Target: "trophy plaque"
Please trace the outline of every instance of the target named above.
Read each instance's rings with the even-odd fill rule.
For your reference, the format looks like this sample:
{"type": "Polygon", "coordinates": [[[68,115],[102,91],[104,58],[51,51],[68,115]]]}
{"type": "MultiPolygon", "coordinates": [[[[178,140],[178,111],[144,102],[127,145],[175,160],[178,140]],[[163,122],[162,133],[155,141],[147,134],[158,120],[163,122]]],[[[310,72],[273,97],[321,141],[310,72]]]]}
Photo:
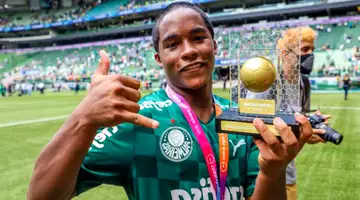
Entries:
{"type": "Polygon", "coordinates": [[[234,60],[229,68],[230,94],[230,101],[229,108],[216,118],[216,130],[221,133],[242,134],[261,137],[253,125],[254,118],[260,118],[279,139],[280,137],[273,124],[274,117],[279,117],[286,122],[298,139],[300,134],[299,124],[295,119],[294,112],[301,112],[300,99],[300,61],[299,57],[300,53],[300,35],[294,37],[288,38],[283,35],[284,29],[271,28],[260,30],[246,29],[228,32],[228,58],[234,60]]]}

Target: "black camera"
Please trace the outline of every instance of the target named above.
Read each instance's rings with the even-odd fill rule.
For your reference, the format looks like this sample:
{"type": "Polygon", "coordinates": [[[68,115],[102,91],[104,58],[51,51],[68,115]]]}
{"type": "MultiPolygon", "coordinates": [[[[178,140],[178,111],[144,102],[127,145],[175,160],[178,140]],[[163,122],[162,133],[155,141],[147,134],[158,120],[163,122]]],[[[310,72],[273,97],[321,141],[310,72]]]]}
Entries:
{"type": "Polygon", "coordinates": [[[324,134],[318,134],[320,137],[326,141],[328,141],[338,145],[342,142],[343,138],[343,135],[342,135],[332,128],[328,126],[324,123],[325,119],[320,115],[313,114],[308,117],[310,123],[312,127],[313,128],[318,129],[322,129],[326,131],[324,134]]]}

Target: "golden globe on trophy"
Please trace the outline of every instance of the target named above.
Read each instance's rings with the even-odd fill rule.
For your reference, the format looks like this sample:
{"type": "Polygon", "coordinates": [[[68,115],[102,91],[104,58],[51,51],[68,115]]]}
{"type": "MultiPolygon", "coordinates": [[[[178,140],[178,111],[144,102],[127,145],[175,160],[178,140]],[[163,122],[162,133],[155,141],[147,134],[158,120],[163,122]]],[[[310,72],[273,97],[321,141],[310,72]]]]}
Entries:
{"type": "Polygon", "coordinates": [[[284,29],[270,28],[257,30],[245,28],[241,30],[231,30],[227,35],[228,39],[229,49],[228,59],[236,60],[229,66],[230,96],[230,103],[229,108],[216,118],[216,128],[218,132],[227,133],[251,135],[260,137],[260,135],[252,124],[255,118],[260,118],[276,136],[280,137],[273,124],[273,119],[278,116],[285,121],[297,137],[300,135],[299,125],[294,116],[295,112],[301,112],[300,95],[300,86],[301,82],[300,71],[300,50],[301,42],[300,35],[286,35],[284,29]]]}

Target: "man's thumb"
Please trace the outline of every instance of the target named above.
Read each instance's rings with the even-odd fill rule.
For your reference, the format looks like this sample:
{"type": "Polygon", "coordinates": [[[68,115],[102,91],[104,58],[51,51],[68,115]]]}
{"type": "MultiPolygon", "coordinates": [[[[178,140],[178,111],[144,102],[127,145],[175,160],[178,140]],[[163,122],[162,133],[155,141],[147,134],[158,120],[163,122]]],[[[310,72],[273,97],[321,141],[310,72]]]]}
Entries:
{"type": "Polygon", "coordinates": [[[102,50],[98,53],[100,53],[100,62],[97,69],[96,68],[95,75],[107,75],[109,71],[110,65],[110,60],[108,55],[105,50],[102,50]]]}

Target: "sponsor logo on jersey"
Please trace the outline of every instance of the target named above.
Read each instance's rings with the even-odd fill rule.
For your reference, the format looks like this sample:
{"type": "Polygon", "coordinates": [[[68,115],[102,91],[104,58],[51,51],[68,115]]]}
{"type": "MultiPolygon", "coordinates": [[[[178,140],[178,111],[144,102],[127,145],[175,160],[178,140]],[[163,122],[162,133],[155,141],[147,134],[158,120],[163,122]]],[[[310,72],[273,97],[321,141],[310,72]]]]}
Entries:
{"type": "Polygon", "coordinates": [[[172,127],[170,127],[165,130],[162,134],[159,143],[162,154],[169,160],[175,162],[180,162],[185,160],[191,155],[193,148],[193,142],[191,137],[188,131],[183,128],[176,126],[172,127]]]}
{"type": "Polygon", "coordinates": [[[236,154],[237,149],[243,145],[245,145],[246,144],[244,139],[239,140],[235,145],[235,142],[231,140],[230,141],[231,145],[232,143],[233,149],[233,156],[237,155],[236,154]]]}
{"type": "MultiPolygon", "coordinates": [[[[116,126],[109,128],[104,128],[101,132],[97,133],[92,143],[94,147],[99,148],[103,148],[105,145],[103,143],[106,139],[111,137],[118,131],[118,127],[116,126]]],[[[93,149],[92,148],[91,146],[89,150],[93,149]]]]}
{"type": "MultiPolygon", "coordinates": [[[[211,199],[215,200],[216,198],[216,194],[212,185],[210,178],[201,178],[199,182],[199,183],[201,187],[199,188],[192,188],[188,191],[181,189],[176,189],[171,191],[171,199],[174,200],[207,200],[211,199]]],[[[241,200],[243,199],[244,189],[242,186],[238,186],[234,187],[226,187],[225,192],[224,200],[241,200]]]]}
{"type": "Polygon", "coordinates": [[[146,108],[154,108],[159,111],[162,111],[164,107],[165,108],[170,106],[174,103],[169,99],[165,101],[155,101],[157,102],[151,101],[145,101],[139,104],[140,106],[140,110],[142,110],[146,108]]]}

